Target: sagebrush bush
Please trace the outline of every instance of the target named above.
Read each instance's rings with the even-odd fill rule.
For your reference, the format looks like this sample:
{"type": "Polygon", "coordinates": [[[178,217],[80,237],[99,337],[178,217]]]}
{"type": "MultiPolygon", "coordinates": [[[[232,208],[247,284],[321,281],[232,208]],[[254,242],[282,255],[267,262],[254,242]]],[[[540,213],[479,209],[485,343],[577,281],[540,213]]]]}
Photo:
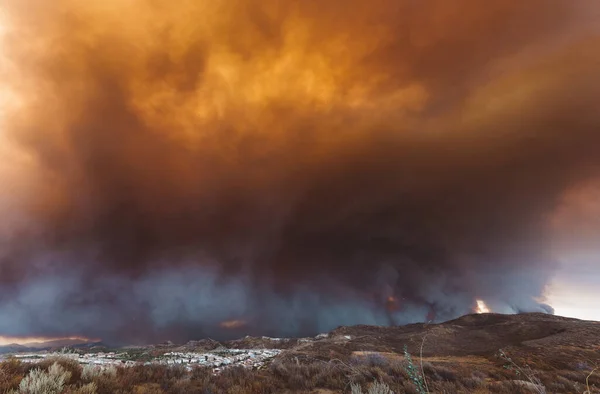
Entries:
{"type": "Polygon", "coordinates": [[[101,376],[106,376],[112,378],[116,378],[117,374],[117,368],[112,365],[104,366],[100,366],[91,364],[87,364],[82,368],[81,375],[81,379],[85,381],[90,381],[101,376]]]}
{"type": "Polygon", "coordinates": [[[356,383],[351,383],[351,394],[362,394],[362,389],[360,385],[356,383]]]}
{"type": "MultiPolygon", "coordinates": [[[[367,394],[393,394],[393,392],[387,384],[379,381],[375,381],[368,385],[367,394]]],[[[352,382],[351,387],[351,394],[361,394],[363,393],[360,385],[352,382]]]]}
{"type": "Polygon", "coordinates": [[[368,390],[368,394],[393,394],[393,393],[389,386],[386,384],[382,382],[374,382],[369,385],[368,390]]]}
{"type": "Polygon", "coordinates": [[[38,368],[31,370],[27,376],[20,381],[19,389],[22,394],[57,394],[62,393],[66,382],[68,382],[71,377],[71,372],[65,370],[65,368],[56,362],[51,365],[47,372],[38,368]]]}
{"type": "MultiPolygon", "coordinates": [[[[43,370],[48,370],[53,364],[57,364],[61,366],[64,370],[70,372],[70,381],[78,381],[80,380],[82,368],[78,361],[72,358],[64,356],[58,356],[56,357],[49,357],[35,364],[27,364],[27,372],[32,369],[36,368],[40,368],[43,370]]],[[[65,382],[66,385],[70,382],[65,382]]]]}

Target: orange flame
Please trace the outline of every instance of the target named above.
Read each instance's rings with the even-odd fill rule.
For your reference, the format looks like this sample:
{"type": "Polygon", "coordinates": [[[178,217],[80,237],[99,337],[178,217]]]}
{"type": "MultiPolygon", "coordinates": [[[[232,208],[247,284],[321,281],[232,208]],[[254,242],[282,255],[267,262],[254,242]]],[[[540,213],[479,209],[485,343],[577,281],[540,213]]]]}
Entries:
{"type": "Polygon", "coordinates": [[[481,314],[486,313],[490,313],[491,311],[484,301],[479,299],[476,301],[475,313],[481,314]]]}

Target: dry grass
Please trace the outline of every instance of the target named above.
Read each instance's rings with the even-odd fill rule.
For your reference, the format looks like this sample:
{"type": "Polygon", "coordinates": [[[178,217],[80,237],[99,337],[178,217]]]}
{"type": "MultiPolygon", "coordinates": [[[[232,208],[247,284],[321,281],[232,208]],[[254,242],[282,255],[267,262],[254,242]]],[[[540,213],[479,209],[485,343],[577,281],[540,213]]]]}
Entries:
{"type": "MultiPolygon", "coordinates": [[[[394,394],[418,393],[406,370],[406,360],[400,355],[369,352],[357,352],[345,360],[333,360],[278,358],[268,366],[259,370],[250,370],[235,366],[217,374],[206,368],[198,368],[188,371],[182,368],[157,365],[114,368],[107,372],[101,372],[93,368],[81,366],[69,359],[46,360],[37,364],[23,364],[15,360],[10,360],[0,363],[0,393],[18,392],[23,379],[32,376],[32,372],[46,374],[55,364],[70,377],[64,380],[64,394],[103,394],[146,393],[185,394],[189,393],[214,394],[337,393],[351,393],[352,385],[355,392],[369,393],[375,388],[383,390],[387,386],[394,394]]],[[[502,360],[490,360],[474,357],[453,358],[449,357],[423,358],[422,369],[428,384],[427,391],[431,393],[531,393],[533,388],[527,378],[517,373],[515,369],[505,369],[502,360]]],[[[530,364],[531,370],[548,393],[595,393],[600,385],[600,377],[589,370],[565,370],[537,369],[537,364],[530,364]]],[[[513,358],[514,363],[524,369],[521,359],[513,358]]],[[[421,364],[420,358],[414,362],[421,364]]]]}

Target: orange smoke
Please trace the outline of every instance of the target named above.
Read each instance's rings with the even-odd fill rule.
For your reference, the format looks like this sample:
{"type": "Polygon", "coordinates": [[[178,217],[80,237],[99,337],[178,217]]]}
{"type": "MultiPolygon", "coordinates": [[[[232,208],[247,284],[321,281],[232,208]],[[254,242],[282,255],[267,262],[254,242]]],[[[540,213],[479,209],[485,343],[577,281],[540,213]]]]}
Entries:
{"type": "MultiPolygon", "coordinates": [[[[553,36],[573,35],[577,7],[563,0],[550,7],[542,0],[518,3],[501,0],[481,2],[466,0],[451,4],[444,0],[412,1],[381,0],[371,3],[329,0],[324,3],[281,1],[181,1],[175,6],[159,1],[135,0],[27,2],[9,0],[0,19],[0,76],[3,86],[0,101],[12,103],[0,113],[1,184],[12,186],[1,208],[15,212],[24,212],[52,225],[72,222],[73,207],[84,209],[105,204],[110,212],[125,204],[133,204],[142,214],[151,213],[161,225],[182,214],[177,209],[198,211],[197,202],[261,191],[284,195],[301,193],[310,178],[317,178],[323,168],[336,169],[357,152],[375,156],[373,145],[389,139],[401,145],[422,144],[426,135],[442,146],[472,138],[498,134],[496,129],[511,114],[537,106],[536,98],[562,86],[576,66],[582,79],[593,71],[595,40],[578,42],[574,49],[563,42],[550,45],[553,36]],[[115,197],[116,188],[128,195],[115,197]]],[[[217,218],[224,227],[246,228],[254,219],[232,211],[217,218]]],[[[437,181],[409,181],[409,186],[429,190],[437,181]]],[[[2,226],[20,226],[24,219],[9,217],[2,226]]],[[[212,228],[195,231],[216,234],[212,228]]]]}
{"type": "MultiPolygon", "coordinates": [[[[19,0],[9,0],[0,22],[4,36],[0,49],[8,61],[0,70],[4,92],[0,102],[10,101],[13,105],[2,116],[5,157],[0,182],[13,185],[11,192],[14,204],[49,220],[66,217],[75,202],[69,190],[89,187],[85,168],[72,163],[82,160],[101,176],[113,176],[110,160],[134,175],[141,210],[171,210],[164,202],[166,193],[196,195],[234,173],[238,165],[246,169],[240,189],[267,187],[283,177],[283,169],[305,175],[325,166],[332,166],[375,136],[374,125],[399,136],[416,126],[424,134],[443,128],[471,128],[493,123],[512,109],[517,109],[553,82],[547,79],[564,71],[560,59],[544,74],[521,71],[532,60],[522,55],[519,45],[497,36],[504,27],[530,45],[569,29],[574,8],[564,2],[548,8],[545,1],[535,0],[523,4],[499,0],[482,2],[464,0],[459,4],[430,0],[416,7],[411,1],[379,0],[367,6],[361,1],[317,3],[284,1],[183,1],[174,6],[161,1],[133,0],[35,2],[26,6],[19,0]],[[446,96],[461,93],[464,106],[457,112],[435,117],[426,111],[446,96]],[[264,164],[279,154],[280,172],[264,164]],[[475,83],[491,76],[501,76],[494,85],[475,83]],[[148,164],[159,160],[162,169],[146,172],[148,164]],[[299,148],[297,137],[309,133],[306,143],[299,148]],[[241,157],[240,145],[254,141],[241,157]],[[479,73],[465,78],[467,68],[479,73]],[[211,165],[196,162],[199,155],[211,165]],[[155,180],[167,175],[159,187],[155,180]],[[463,91],[451,93],[462,84],[463,91]]],[[[596,46],[592,41],[580,49],[585,51],[596,46]]],[[[296,188],[303,183],[299,175],[296,188]]]]}
{"type": "Polygon", "coordinates": [[[78,336],[68,337],[14,337],[0,336],[0,346],[3,346],[13,344],[23,345],[25,346],[34,344],[35,345],[40,345],[44,343],[51,342],[63,342],[67,343],[69,342],[86,343],[97,342],[101,339],[92,339],[78,336]]]}
{"type": "MultiPolygon", "coordinates": [[[[339,312],[337,293],[348,299],[390,285],[390,294],[402,295],[402,307],[435,305],[431,314],[439,320],[470,309],[473,296],[484,294],[490,305],[525,305],[545,287],[546,255],[539,229],[559,194],[576,179],[585,178],[584,164],[597,163],[600,41],[590,17],[598,6],[596,1],[416,0],[286,0],[181,0],[175,3],[158,0],[3,0],[0,16],[0,277],[1,321],[16,308],[23,311],[18,322],[1,325],[3,332],[34,333],[42,323],[49,333],[64,332],[64,326],[106,338],[105,331],[134,333],[113,322],[134,313],[130,324],[153,335],[165,327],[185,325],[183,332],[198,332],[194,325],[231,328],[244,326],[244,320],[220,322],[228,316],[245,316],[253,325],[278,326],[286,313],[288,327],[320,327],[314,319],[364,321],[364,312],[339,312]],[[181,282],[199,283],[208,276],[189,277],[182,267],[215,272],[216,284],[199,297],[189,296],[181,282]],[[24,311],[38,292],[25,291],[40,277],[57,296],[24,311]],[[220,293],[230,278],[241,296],[233,302],[220,293]],[[171,297],[156,297],[154,284],[182,291],[171,297]],[[91,305],[96,316],[114,310],[116,317],[99,322],[88,317],[91,305]],[[523,261],[531,266],[515,288],[504,285],[521,274],[523,261]],[[316,294],[313,303],[292,302],[299,293],[316,294]],[[61,315],[60,325],[37,317],[61,315]],[[329,308],[338,311],[338,317],[329,319],[329,308]]],[[[398,310],[398,300],[377,298],[378,309],[398,310]]]]}
{"type": "MultiPolygon", "coordinates": [[[[67,157],[76,154],[69,131],[95,104],[98,94],[113,95],[137,120],[128,127],[141,127],[191,151],[208,142],[226,166],[236,159],[231,144],[249,137],[263,141],[256,153],[259,157],[284,147],[290,135],[304,129],[306,112],[333,113],[327,124],[311,125],[318,128],[312,159],[330,157],[365,131],[348,131],[349,120],[358,116],[404,125],[398,132],[412,124],[439,91],[453,88],[452,70],[462,66],[475,67],[489,61],[484,43],[497,33],[478,31],[487,25],[500,25],[511,19],[522,34],[535,36],[563,18],[565,10],[536,0],[526,7],[500,1],[482,3],[465,1],[466,8],[440,0],[429,1],[427,6],[412,8],[407,1],[396,12],[405,19],[392,23],[387,14],[396,2],[381,0],[368,8],[360,1],[345,3],[330,1],[325,5],[272,1],[238,3],[225,1],[184,1],[175,6],[148,0],[71,1],[67,0],[41,4],[36,12],[14,0],[7,7],[11,21],[5,50],[13,59],[14,67],[3,70],[3,84],[24,103],[19,113],[10,117],[12,137],[30,143],[48,143],[67,157]],[[436,49],[438,45],[457,47],[464,38],[479,41],[481,53],[455,53],[451,58],[436,49]],[[530,27],[526,15],[534,5],[539,6],[542,26],[530,27]],[[227,144],[215,146],[214,137],[235,129],[227,144]],[[423,64],[443,63],[447,71],[425,70],[423,64]],[[403,28],[410,30],[410,39],[401,45],[398,38],[403,28]],[[384,23],[380,28],[373,28],[373,21],[384,23]]],[[[494,109],[511,104],[514,98],[505,95],[519,85],[525,95],[543,81],[519,74],[502,82],[492,93],[475,87],[462,118],[470,122],[493,115],[494,109]]],[[[171,187],[186,188],[192,175],[183,157],[164,164],[177,174],[171,187]]],[[[48,195],[44,209],[56,209],[68,197],[56,192],[48,195]]],[[[127,157],[128,165],[143,166],[143,157],[127,157]]],[[[508,53],[496,67],[510,65],[508,53]]],[[[110,133],[126,132],[127,123],[114,125],[122,129],[110,133]]],[[[252,183],[261,183],[261,174],[253,174],[252,183]]]]}

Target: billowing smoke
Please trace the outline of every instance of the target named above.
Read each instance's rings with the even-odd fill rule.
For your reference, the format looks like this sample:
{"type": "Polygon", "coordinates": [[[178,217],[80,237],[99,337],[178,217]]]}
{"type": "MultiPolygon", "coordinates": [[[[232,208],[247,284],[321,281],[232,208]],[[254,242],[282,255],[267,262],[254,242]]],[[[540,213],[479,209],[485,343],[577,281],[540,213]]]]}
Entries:
{"type": "Polygon", "coordinates": [[[124,342],[235,336],[245,333],[264,335],[307,335],[348,324],[394,324],[451,318],[470,312],[480,298],[495,312],[552,311],[541,299],[555,264],[548,248],[548,221],[565,190],[598,175],[600,162],[600,38],[597,27],[598,7],[596,0],[532,0],[521,2],[498,0],[326,0],[322,1],[268,0],[126,0],[5,0],[0,61],[2,84],[0,191],[0,331],[4,335],[83,335],[124,342]]]}

